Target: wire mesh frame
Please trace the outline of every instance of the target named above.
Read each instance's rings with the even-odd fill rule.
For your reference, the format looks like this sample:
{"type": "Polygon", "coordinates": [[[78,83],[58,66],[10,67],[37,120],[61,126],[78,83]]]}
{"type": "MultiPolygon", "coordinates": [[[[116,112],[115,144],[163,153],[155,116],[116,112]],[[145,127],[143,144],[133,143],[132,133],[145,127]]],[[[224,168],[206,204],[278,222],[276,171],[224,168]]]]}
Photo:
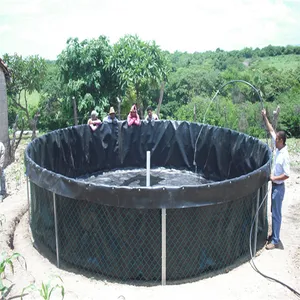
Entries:
{"type": "MultiPolygon", "coordinates": [[[[102,206],[94,203],[61,197],[43,189],[31,182],[31,217],[30,221],[34,240],[55,253],[58,266],[60,259],[80,269],[88,270],[125,281],[143,281],[162,282],[194,278],[206,273],[226,267],[242,256],[247,256],[249,250],[248,246],[250,227],[258,205],[262,200],[267,191],[258,191],[243,199],[234,200],[231,204],[223,204],[211,207],[201,207],[181,209],[167,209],[164,217],[161,209],[149,210],[128,209],[102,206]],[[163,228],[163,216],[166,222],[165,235],[163,228]],[[177,221],[183,219],[187,221],[183,223],[177,221]],[[165,251],[163,240],[165,236],[165,251]]],[[[252,246],[256,243],[257,236],[262,234],[266,225],[266,220],[259,221],[258,215],[255,225],[257,232],[253,231],[252,246]]]]}

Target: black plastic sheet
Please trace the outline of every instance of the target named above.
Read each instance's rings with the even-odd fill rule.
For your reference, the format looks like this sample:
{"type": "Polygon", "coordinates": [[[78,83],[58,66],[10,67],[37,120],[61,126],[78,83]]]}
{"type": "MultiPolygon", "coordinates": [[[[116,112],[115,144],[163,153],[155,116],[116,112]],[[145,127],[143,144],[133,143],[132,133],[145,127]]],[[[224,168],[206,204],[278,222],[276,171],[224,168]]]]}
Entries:
{"type": "MultiPolygon", "coordinates": [[[[258,206],[266,199],[271,160],[271,153],[267,145],[252,137],[228,129],[187,122],[158,121],[150,123],[142,122],[141,126],[128,127],[126,121],[115,124],[103,124],[94,132],[86,125],[57,130],[39,138],[30,143],[25,152],[26,171],[31,183],[31,230],[37,247],[45,247],[54,253],[58,247],[61,260],[77,267],[126,281],[131,280],[156,281],[161,280],[162,233],[161,208],[167,208],[166,258],[167,280],[178,280],[196,277],[202,274],[228,266],[239,258],[249,256],[249,245],[250,229],[258,206]],[[151,151],[151,167],[166,167],[195,171],[194,158],[195,148],[196,154],[197,172],[208,179],[216,182],[192,186],[131,187],[89,183],[76,178],[103,171],[127,168],[143,168],[146,164],[146,151],[151,151]],[[56,203],[58,245],[56,243],[54,213],[54,198],[56,203]]],[[[257,236],[252,232],[251,240],[263,241],[267,233],[266,202],[264,202],[258,216],[257,236]]]]}
{"type": "Polygon", "coordinates": [[[254,138],[228,129],[195,123],[171,121],[158,121],[149,123],[142,122],[141,126],[134,126],[128,127],[127,122],[120,122],[116,124],[102,124],[94,133],[87,125],[65,128],[47,134],[33,141],[25,151],[26,172],[31,181],[44,188],[55,193],[66,197],[91,201],[106,205],[137,208],[163,208],[190,207],[207,205],[230,201],[238,196],[243,197],[255,191],[267,181],[270,173],[270,165],[271,153],[267,145],[254,138]],[[101,171],[126,168],[145,167],[146,163],[146,151],[151,151],[151,167],[160,167],[160,166],[180,169],[195,170],[193,163],[196,139],[200,132],[200,137],[196,146],[196,158],[197,170],[202,176],[217,182],[210,184],[186,187],[182,186],[173,187],[115,187],[105,184],[90,184],[77,180],[76,177],[101,171]]]}

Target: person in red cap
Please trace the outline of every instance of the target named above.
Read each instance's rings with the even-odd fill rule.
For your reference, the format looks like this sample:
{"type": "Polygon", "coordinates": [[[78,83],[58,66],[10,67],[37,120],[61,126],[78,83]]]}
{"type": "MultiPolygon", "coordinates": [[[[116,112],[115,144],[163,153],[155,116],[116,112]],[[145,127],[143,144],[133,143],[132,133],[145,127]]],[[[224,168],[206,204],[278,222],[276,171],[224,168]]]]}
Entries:
{"type": "Polygon", "coordinates": [[[128,126],[134,125],[138,125],[138,127],[141,123],[140,122],[140,118],[137,112],[137,108],[136,105],[133,105],[131,108],[131,109],[128,115],[127,120],[128,126]]]}

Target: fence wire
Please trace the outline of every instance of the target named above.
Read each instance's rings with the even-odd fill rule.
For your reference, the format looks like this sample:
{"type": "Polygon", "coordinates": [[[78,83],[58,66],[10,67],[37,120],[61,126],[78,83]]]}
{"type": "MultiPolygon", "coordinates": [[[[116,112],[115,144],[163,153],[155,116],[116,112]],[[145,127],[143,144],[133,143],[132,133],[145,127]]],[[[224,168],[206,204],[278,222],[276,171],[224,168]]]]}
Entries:
{"type": "MultiPolygon", "coordinates": [[[[106,206],[87,201],[72,199],[56,195],[59,259],[67,265],[74,266],[79,270],[86,270],[112,278],[124,281],[160,282],[162,271],[161,209],[137,209],[106,206]]],[[[255,215],[257,204],[257,192],[243,198],[216,205],[178,209],[167,209],[166,260],[166,273],[167,281],[181,280],[199,277],[204,274],[230,266],[240,258],[249,259],[249,238],[251,223],[255,215]]],[[[39,187],[31,182],[31,228],[34,241],[37,247],[43,247],[56,254],[57,248],[55,234],[53,193],[39,187]]],[[[267,234],[267,201],[262,206],[258,219],[258,230],[257,235],[258,241],[264,241],[267,234]]],[[[259,200],[260,204],[267,192],[267,183],[260,189],[259,200]]],[[[253,230],[252,245],[255,238],[253,230]]]]}

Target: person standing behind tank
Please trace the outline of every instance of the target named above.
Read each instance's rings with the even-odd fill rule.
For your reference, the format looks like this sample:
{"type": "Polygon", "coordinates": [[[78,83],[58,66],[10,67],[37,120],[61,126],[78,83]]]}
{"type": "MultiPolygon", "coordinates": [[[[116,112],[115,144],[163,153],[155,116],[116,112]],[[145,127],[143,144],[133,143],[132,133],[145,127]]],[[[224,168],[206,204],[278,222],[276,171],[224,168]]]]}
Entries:
{"type": "Polygon", "coordinates": [[[115,111],[113,107],[110,107],[110,108],[108,116],[106,116],[103,121],[103,122],[108,123],[117,123],[118,121],[118,119],[116,117],[115,111]]]}
{"type": "Polygon", "coordinates": [[[153,107],[149,106],[147,108],[147,114],[145,118],[146,121],[152,121],[159,120],[157,115],[154,113],[153,112],[152,108],[153,107]]]}
{"type": "Polygon", "coordinates": [[[5,180],[4,167],[5,149],[4,143],[0,142],[0,202],[2,202],[6,195],[6,189],[5,180]]]}
{"type": "Polygon", "coordinates": [[[127,120],[128,126],[137,125],[139,126],[141,124],[140,122],[140,118],[137,112],[137,108],[136,105],[133,105],[131,108],[131,109],[128,115],[127,120]]]}
{"type": "Polygon", "coordinates": [[[101,126],[101,121],[102,120],[98,119],[98,114],[94,109],[91,113],[91,118],[89,119],[87,124],[88,124],[93,131],[95,131],[99,126],[100,124],[101,126]]]}
{"type": "Polygon", "coordinates": [[[286,135],[284,131],[279,131],[276,133],[268,119],[266,114],[266,110],[263,108],[262,113],[263,119],[272,138],[275,143],[276,150],[274,162],[274,167],[273,174],[270,175],[270,179],[272,183],[271,203],[272,221],[272,234],[269,239],[269,242],[266,247],[267,250],[271,250],[277,248],[280,242],[280,232],[282,217],[282,202],[284,198],[285,190],[285,186],[284,181],[289,178],[290,174],[290,163],[288,150],[286,144],[286,135]]]}

